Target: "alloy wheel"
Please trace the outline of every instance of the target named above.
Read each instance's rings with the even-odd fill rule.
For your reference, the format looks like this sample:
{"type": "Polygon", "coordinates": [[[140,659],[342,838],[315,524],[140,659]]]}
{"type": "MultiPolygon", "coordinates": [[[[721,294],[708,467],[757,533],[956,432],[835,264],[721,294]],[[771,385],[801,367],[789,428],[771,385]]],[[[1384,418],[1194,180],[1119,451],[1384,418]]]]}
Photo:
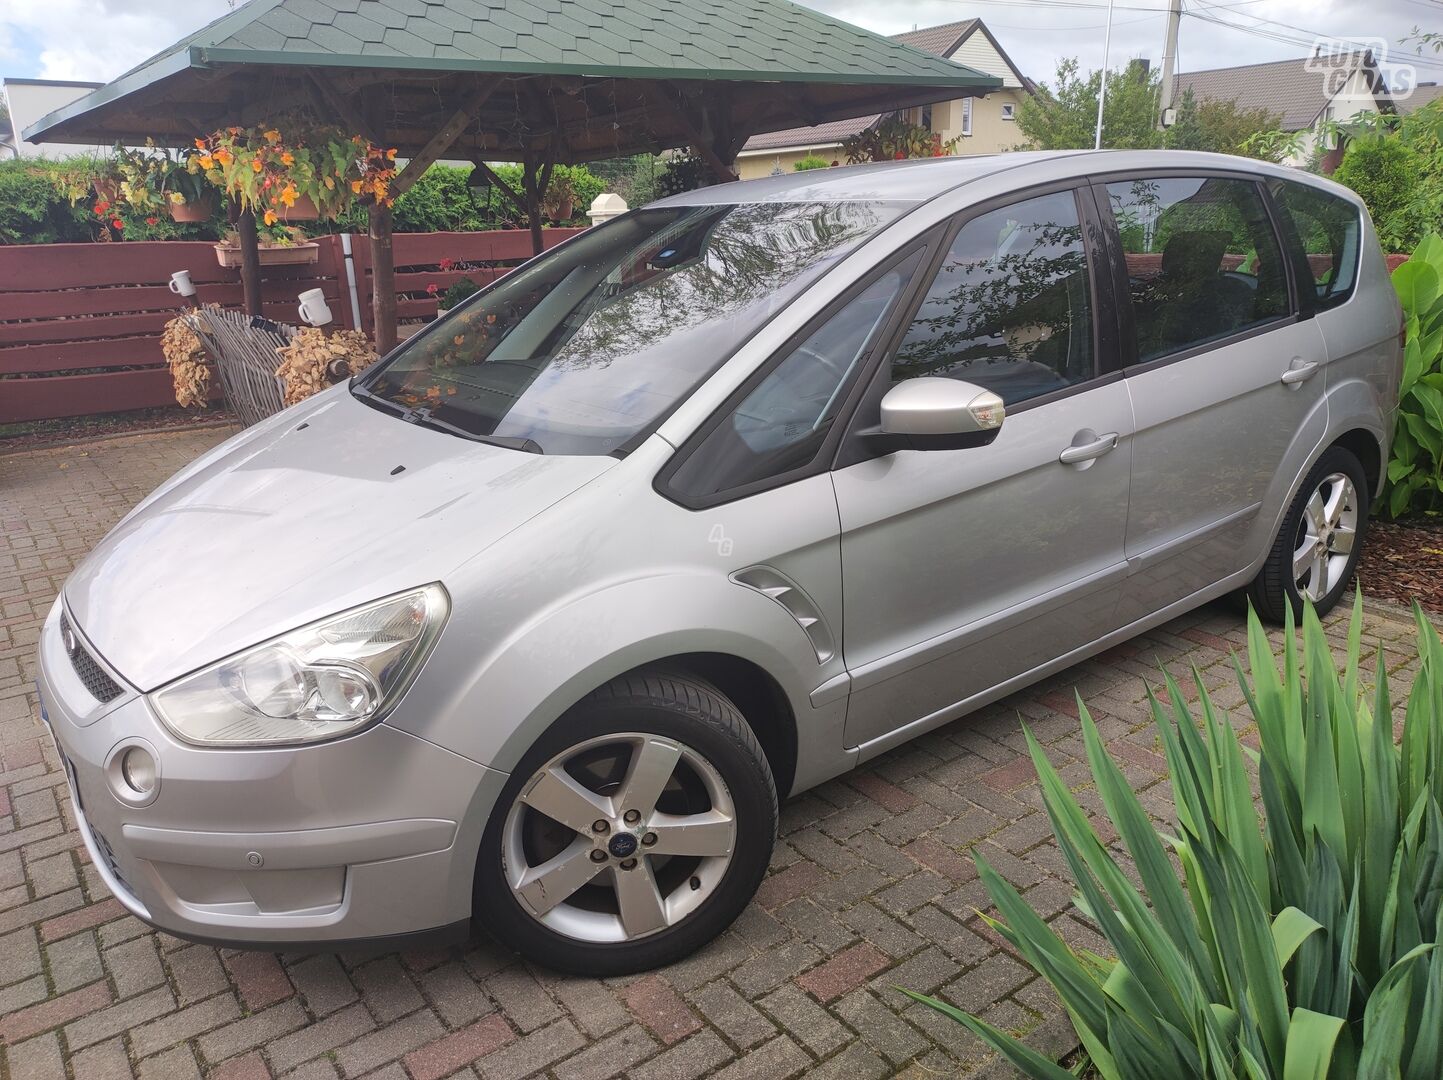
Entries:
{"type": "Polygon", "coordinates": [[[653,935],[679,923],[705,903],[722,881],[736,845],[736,817],[731,795],[717,770],[695,750],[678,741],[658,735],[632,732],[607,735],[581,743],[552,758],[526,782],[508,813],[503,832],[504,875],[515,897],[526,914],[561,935],[590,943],[626,942],[653,935]]]}
{"type": "Polygon", "coordinates": [[[1337,471],[1323,478],[1305,505],[1293,556],[1293,577],[1299,595],[1315,603],[1319,602],[1337,586],[1347,569],[1356,538],[1359,518],[1359,502],[1355,486],[1347,475],[1337,471]]]}

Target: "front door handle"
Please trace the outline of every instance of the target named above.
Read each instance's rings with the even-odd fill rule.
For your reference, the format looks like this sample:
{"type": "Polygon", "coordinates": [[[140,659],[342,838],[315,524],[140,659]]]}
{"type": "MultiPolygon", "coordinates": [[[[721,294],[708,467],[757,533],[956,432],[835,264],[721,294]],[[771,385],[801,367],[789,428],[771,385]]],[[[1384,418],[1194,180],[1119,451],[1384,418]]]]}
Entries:
{"type": "Polygon", "coordinates": [[[1101,436],[1094,441],[1085,444],[1069,446],[1059,453],[1059,461],[1064,464],[1076,464],[1098,458],[1116,448],[1119,437],[1118,433],[1109,433],[1101,436]]]}
{"type": "Polygon", "coordinates": [[[1319,365],[1314,361],[1296,363],[1283,373],[1281,377],[1281,382],[1286,385],[1293,386],[1301,383],[1308,379],[1317,372],[1319,365]]]}

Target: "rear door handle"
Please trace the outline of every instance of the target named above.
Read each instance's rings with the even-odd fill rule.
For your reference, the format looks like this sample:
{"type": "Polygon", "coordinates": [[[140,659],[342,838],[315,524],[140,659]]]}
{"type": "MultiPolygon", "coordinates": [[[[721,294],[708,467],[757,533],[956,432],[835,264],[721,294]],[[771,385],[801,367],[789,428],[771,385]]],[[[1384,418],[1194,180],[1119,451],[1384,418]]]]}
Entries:
{"type": "Polygon", "coordinates": [[[1286,385],[1298,385],[1313,376],[1317,371],[1319,366],[1317,362],[1309,361],[1304,363],[1297,363],[1284,372],[1281,377],[1281,382],[1286,385]]]}
{"type": "Polygon", "coordinates": [[[1075,464],[1098,458],[1116,448],[1119,437],[1118,433],[1108,433],[1089,443],[1066,447],[1059,455],[1059,461],[1064,464],[1075,464]]]}

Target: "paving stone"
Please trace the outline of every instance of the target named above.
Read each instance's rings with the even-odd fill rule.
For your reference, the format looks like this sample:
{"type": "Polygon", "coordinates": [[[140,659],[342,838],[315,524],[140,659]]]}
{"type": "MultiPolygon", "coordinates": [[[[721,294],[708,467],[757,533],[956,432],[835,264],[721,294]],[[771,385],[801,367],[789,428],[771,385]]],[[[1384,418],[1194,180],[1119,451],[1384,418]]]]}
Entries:
{"type": "Polygon", "coordinates": [[[776,1030],[773,1024],[744,998],[725,980],[718,980],[695,992],[690,999],[706,1021],[714,1025],[735,1045],[746,1050],[772,1037],[776,1030]]]}
{"type": "Polygon", "coordinates": [[[351,1043],[375,1029],[376,1025],[372,1016],[361,1004],[355,1004],[322,1020],[306,1025],[299,1030],[269,1043],[266,1048],[267,1057],[278,1072],[285,1072],[310,1059],[351,1043]]]}
{"type": "Polygon", "coordinates": [[[169,953],[165,961],[169,968],[172,983],[179,1004],[185,1006],[204,999],[228,988],[228,982],[217,952],[208,946],[193,945],[169,953]]]}
{"type": "Polygon", "coordinates": [[[237,1019],[242,1012],[233,994],[222,994],[197,1004],[191,1005],[132,1029],[130,1033],[131,1043],[138,1057],[145,1057],[212,1030],[237,1019]]]}
{"type": "Polygon", "coordinates": [[[419,989],[402,968],[396,957],[386,957],[362,966],[352,973],[352,978],[360,991],[362,999],[380,1024],[385,1024],[424,1005],[424,999],[419,989]]]}
{"type": "Polygon", "coordinates": [[[407,1054],[404,1063],[407,1071],[414,1080],[437,1080],[478,1059],[489,1055],[516,1039],[516,1034],[502,1016],[494,1013],[484,1019],[407,1054]]]}
{"type": "Polygon", "coordinates": [[[317,1016],[324,1016],[358,999],[359,993],[335,955],[319,954],[291,966],[289,970],[290,979],[305,1000],[307,1008],[317,1016]]]}
{"type": "Polygon", "coordinates": [[[71,1067],[74,1080],[132,1080],[133,1074],[122,1039],[114,1038],[107,1042],[90,1046],[72,1055],[71,1067]]]}
{"type": "Polygon", "coordinates": [[[187,1045],[182,1045],[152,1057],[141,1060],[137,1070],[137,1080],[199,1080],[201,1074],[192,1049],[187,1045]]]}
{"type": "Polygon", "coordinates": [[[763,998],[760,1003],[763,1009],[773,1017],[781,1029],[797,1039],[817,1056],[824,1057],[852,1039],[852,1034],[829,1013],[793,984],[789,983],[763,998]]]}
{"type": "Polygon", "coordinates": [[[533,1032],[509,1046],[483,1058],[475,1066],[477,1073],[485,1080],[516,1080],[547,1068],[551,1064],[585,1045],[585,1039],[569,1020],[561,1020],[549,1026],[533,1032]]]}
{"type": "Polygon", "coordinates": [[[761,1047],[743,1056],[716,1074],[716,1080],[786,1080],[803,1074],[811,1063],[811,1059],[796,1043],[783,1034],[761,1047]]]}
{"type": "Polygon", "coordinates": [[[515,965],[486,979],[483,985],[501,1008],[517,1025],[523,1033],[531,1032],[547,1024],[561,1015],[561,1010],[525,966],[515,965]]]}
{"type": "Polygon", "coordinates": [[[93,931],[64,939],[47,946],[45,952],[51,977],[57,992],[62,993],[87,984],[103,977],[105,973],[93,931]]]}
{"type": "Polygon", "coordinates": [[[730,1059],[734,1054],[721,1038],[711,1030],[703,1030],[628,1073],[632,1080],[694,1080],[730,1059]]]}
{"type": "Polygon", "coordinates": [[[53,1033],[48,1033],[5,1048],[5,1054],[10,1080],[55,1080],[65,1075],[65,1066],[57,1036],[53,1033]]]}
{"type": "Polygon", "coordinates": [[[630,1025],[594,1044],[585,1050],[566,1059],[552,1070],[557,1080],[608,1080],[653,1054],[660,1046],[638,1025],[630,1025]]]}
{"type": "Polygon", "coordinates": [[[294,992],[288,977],[274,954],[255,951],[226,954],[224,961],[243,1004],[250,1011],[259,1011],[288,997],[294,992]]]}
{"type": "Polygon", "coordinates": [[[207,1062],[219,1062],[265,1044],[305,1025],[308,1019],[300,1005],[292,999],[259,1013],[253,1014],[202,1036],[197,1045],[207,1062]]]}
{"type": "Polygon", "coordinates": [[[796,978],[797,985],[806,990],[823,1003],[828,1003],[860,985],[872,975],[886,967],[889,962],[887,955],[869,943],[859,943],[796,978]]]}
{"type": "Polygon", "coordinates": [[[627,986],[622,995],[633,1015],[664,1043],[669,1045],[700,1029],[701,1023],[676,991],[659,976],[649,975],[627,986]]]}
{"type": "Polygon", "coordinates": [[[345,1076],[356,1077],[387,1062],[398,1060],[413,1050],[439,1039],[445,1032],[444,1027],[430,1010],[422,1010],[354,1040],[336,1052],[336,1061],[345,1076]]]}
{"type": "Polygon", "coordinates": [[[105,951],[103,958],[105,966],[114,981],[118,997],[128,997],[160,985],[167,980],[160,961],[154,936],[148,935],[132,940],[105,951]]]}
{"type": "Polygon", "coordinates": [[[174,1006],[173,997],[168,988],[160,988],[139,996],[123,1000],[108,1008],[67,1025],[64,1032],[67,1045],[72,1051],[118,1034],[172,1010],[174,1006]]]}
{"type": "Polygon", "coordinates": [[[928,1048],[931,1044],[906,1022],[885,1006],[868,989],[858,989],[845,997],[836,1005],[836,1011],[851,1027],[859,1032],[866,1043],[887,1058],[893,1066],[899,1066],[928,1048]]]}

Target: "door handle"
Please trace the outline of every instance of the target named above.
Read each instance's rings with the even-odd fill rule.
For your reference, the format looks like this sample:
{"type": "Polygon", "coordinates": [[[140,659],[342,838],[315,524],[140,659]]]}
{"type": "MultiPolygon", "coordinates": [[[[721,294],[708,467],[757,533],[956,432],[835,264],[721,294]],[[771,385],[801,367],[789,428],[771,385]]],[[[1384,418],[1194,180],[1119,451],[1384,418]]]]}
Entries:
{"type": "Polygon", "coordinates": [[[1075,464],[1098,458],[1114,449],[1118,445],[1119,433],[1110,433],[1101,436],[1094,441],[1086,444],[1069,446],[1059,453],[1059,461],[1064,464],[1075,464]]]}
{"type": "Polygon", "coordinates": [[[1316,361],[1308,361],[1291,367],[1282,374],[1281,382],[1286,385],[1297,385],[1308,379],[1315,374],[1319,366],[1316,361]]]}

